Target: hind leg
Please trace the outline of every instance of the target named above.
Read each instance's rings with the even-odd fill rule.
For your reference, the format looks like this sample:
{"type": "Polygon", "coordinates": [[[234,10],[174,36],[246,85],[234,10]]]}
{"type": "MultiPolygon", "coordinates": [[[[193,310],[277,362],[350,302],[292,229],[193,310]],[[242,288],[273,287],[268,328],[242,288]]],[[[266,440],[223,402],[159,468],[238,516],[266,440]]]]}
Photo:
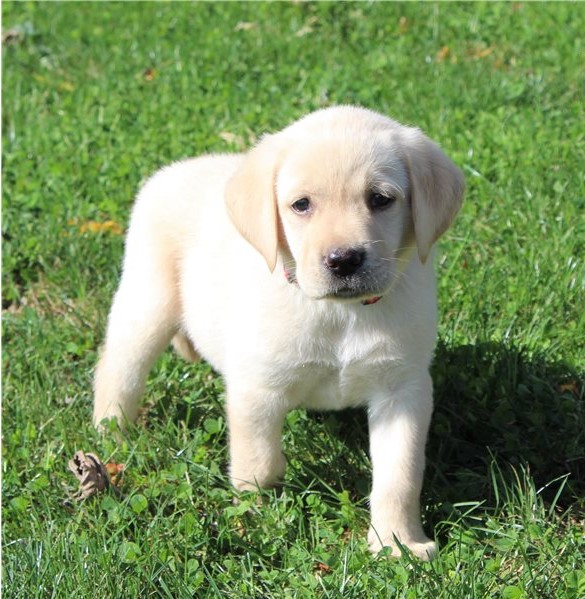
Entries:
{"type": "Polygon", "coordinates": [[[139,221],[131,230],[128,237],[123,276],[109,315],[106,338],[95,373],[93,423],[97,426],[106,418],[116,418],[122,426],[127,422],[136,420],[140,396],[144,390],[147,375],[157,357],[161,354],[179,328],[180,314],[179,290],[174,277],[174,270],[156,242],[156,238],[148,231],[141,230],[139,221]]]}
{"type": "MultiPolygon", "coordinates": [[[[149,296],[124,281],[116,295],[109,318],[106,338],[96,370],[94,384],[94,401],[93,422],[97,427],[104,418],[117,418],[121,426],[126,421],[134,421],[137,416],[139,400],[144,390],[146,378],[155,360],[169,343],[176,329],[177,313],[167,298],[149,296]]],[[[153,291],[150,284],[149,291],[153,291]]]]}

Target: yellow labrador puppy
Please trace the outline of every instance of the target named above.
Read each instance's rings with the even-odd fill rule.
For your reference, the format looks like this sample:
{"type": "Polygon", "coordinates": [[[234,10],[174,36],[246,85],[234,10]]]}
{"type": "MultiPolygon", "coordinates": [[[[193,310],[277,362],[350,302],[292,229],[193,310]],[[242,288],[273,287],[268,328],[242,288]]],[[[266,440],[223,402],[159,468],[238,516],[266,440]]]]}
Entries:
{"type": "Polygon", "coordinates": [[[432,383],[428,372],[436,337],[436,299],[431,247],[447,228],[461,205],[464,188],[463,175],[435,144],[419,131],[363,108],[342,106],[315,111],[276,134],[264,136],[255,148],[243,155],[211,155],[179,162],[159,171],[142,187],[134,208],[126,244],[123,274],[109,317],[106,340],[96,371],[94,421],[97,426],[106,418],[134,421],[149,368],[171,340],[181,355],[194,359],[200,354],[224,376],[226,384],[232,484],[241,490],[273,485],[285,474],[285,460],[281,450],[281,431],[286,413],[296,407],[323,410],[362,406],[367,407],[373,475],[369,543],[374,553],[387,545],[399,556],[398,540],[420,558],[429,559],[436,545],[426,537],[421,526],[419,501],[423,475],[425,443],[432,410],[432,383]]]}

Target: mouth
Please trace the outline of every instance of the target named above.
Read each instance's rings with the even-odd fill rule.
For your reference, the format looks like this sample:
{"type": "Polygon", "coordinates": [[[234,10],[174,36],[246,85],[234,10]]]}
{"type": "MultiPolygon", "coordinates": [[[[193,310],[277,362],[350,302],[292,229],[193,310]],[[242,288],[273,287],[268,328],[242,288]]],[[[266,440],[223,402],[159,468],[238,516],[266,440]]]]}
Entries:
{"type": "Polygon", "coordinates": [[[393,278],[386,270],[382,271],[370,268],[342,278],[329,276],[327,281],[321,281],[321,285],[305,285],[305,281],[299,281],[296,270],[285,266],[284,273],[286,280],[290,283],[300,287],[306,295],[315,300],[330,300],[343,303],[359,302],[363,305],[371,305],[378,302],[389,290],[392,285],[393,278]]]}
{"type": "Polygon", "coordinates": [[[342,289],[335,290],[326,294],[324,297],[328,299],[362,299],[364,294],[361,290],[358,290],[350,288],[340,288],[342,289]]]}
{"type": "Polygon", "coordinates": [[[356,301],[360,301],[365,305],[376,303],[382,296],[384,294],[384,290],[343,287],[342,288],[336,289],[323,295],[318,299],[323,299],[356,301]]]}

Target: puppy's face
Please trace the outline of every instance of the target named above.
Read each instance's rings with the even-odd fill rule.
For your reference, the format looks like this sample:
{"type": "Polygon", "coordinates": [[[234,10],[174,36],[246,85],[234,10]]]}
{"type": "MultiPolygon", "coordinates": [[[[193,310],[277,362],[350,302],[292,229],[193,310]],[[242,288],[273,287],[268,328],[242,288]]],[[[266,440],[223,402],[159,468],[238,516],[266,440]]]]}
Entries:
{"type": "Polygon", "coordinates": [[[391,139],[376,139],[359,131],[333,130],[309,144],[292,144],[284,154],[276,179],[276,195],[284,242],[284,267],[294,275],[302,291],[313,299],[363,300],[384,295],[400,272],[415,244],[408,200],[408,172],[392,146],[391,139]]]}
{"type": "Polygon", "coordinates": [[[343,106],[316,111],[276,134],[266,137],[243,158],[241,166],[228,181],[226,188],[226,207],[235,227],[264,257],[270,270],[274,270],[280,253],[286,270],[295,277],[302,291],[312,299],[329,298],[344,300],[370,300],[385,294],[409,262],[415,248],[421,261],[425,261],[434,242],[448,227],[461,205],[464,187],[462,174],[441,149],[417,129],[404,126],[379,114],[362,108],[343,106]]]}

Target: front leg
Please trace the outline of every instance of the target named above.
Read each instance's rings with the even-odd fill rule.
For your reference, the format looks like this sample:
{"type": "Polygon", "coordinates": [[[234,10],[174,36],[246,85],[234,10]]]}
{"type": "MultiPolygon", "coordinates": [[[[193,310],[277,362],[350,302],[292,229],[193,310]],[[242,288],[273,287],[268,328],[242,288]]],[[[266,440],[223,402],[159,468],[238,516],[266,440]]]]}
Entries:
{"type": "Polygon", "coordinates": [[[371,526],[368,536],[370,548],[375,554],[385,546],[391,547],[393,556],[399,556],[400,552],[395,537],[414,554],[424,560],[430,559],[436,551],[436,544],[426,537],[423,531],[420,516],[420,497],[424,468],[426,439],[432,411],[432,384],[429,373],[419,373],[405,383],[392,388],[388,396],[375,398],[369,405],[369,428],[371,457],[373,468],[373,480],[370,500],[371,512],[371,526]]]}
{"type": "Polygon", "coordinates": [[[258,488],[274,486],[284,475],[286,463],[281,447],[282,429],[287,410],[281,398],[271,392],[253,391],[231,390],[228,384],[227,405],[227,413],[230,438],[230,476],[233,486],[239,490],[257,490],[258,488]]]}

